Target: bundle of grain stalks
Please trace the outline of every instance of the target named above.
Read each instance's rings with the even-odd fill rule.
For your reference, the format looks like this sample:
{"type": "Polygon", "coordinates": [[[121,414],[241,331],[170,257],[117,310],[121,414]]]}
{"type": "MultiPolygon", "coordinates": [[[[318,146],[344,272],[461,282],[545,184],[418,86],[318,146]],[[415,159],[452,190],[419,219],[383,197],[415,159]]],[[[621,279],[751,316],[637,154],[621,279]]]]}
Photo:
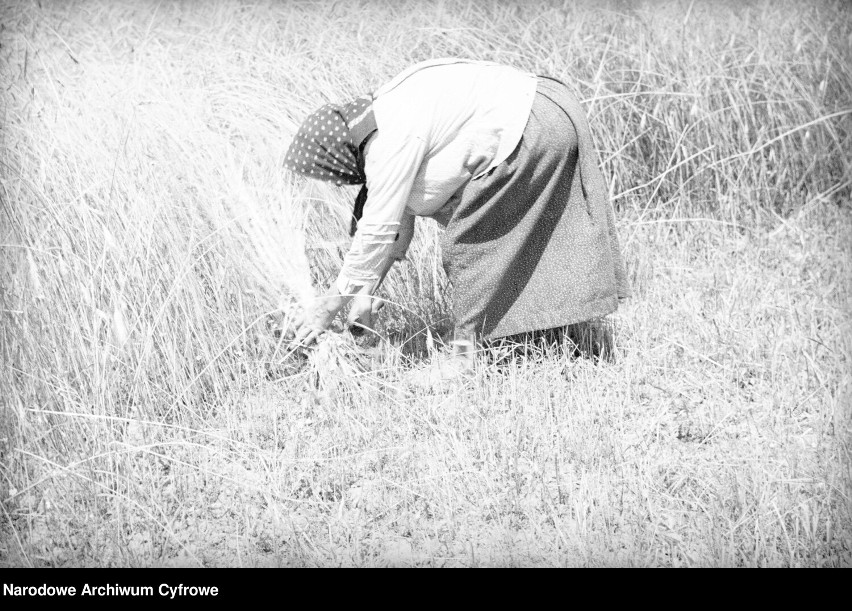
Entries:
{"type": "MultiPolygon", "coordinates": [[[[333,265],[328,259],[343,245],[334,240],[322,239],[320,226],[311,213],[319,209],[310,192],[304,193],[288,176],[282,176],[273,193],[267,193],[265,198],[253,192],[239,180],[232,187],[233,197],[227,198],[225,213],[210,218],[217,224],[216,231],[235,230],[247,248],[245,262],[247,271],[267,302],[275,304],[274,309],[265,314],[265,330],[276,342],[270,361],[293,361],[307,365],[320,386],[338,385],[340,378],[349,378],[366,370],[368,359],[356,340],[339,322],[319,338],[315,347],[303,347],[293,343],[296,329],[303,315],[313,304],[319,294],[314,285],[314,276],[329,276],[329,269],[312,270],[312,261],[321,268],[333,265]]],[[[325,208],[342,215],[333,193],[320,192],[318,198],[325,208]]],[[[318,188],[309,184],[306,189],[318,188]]]]}

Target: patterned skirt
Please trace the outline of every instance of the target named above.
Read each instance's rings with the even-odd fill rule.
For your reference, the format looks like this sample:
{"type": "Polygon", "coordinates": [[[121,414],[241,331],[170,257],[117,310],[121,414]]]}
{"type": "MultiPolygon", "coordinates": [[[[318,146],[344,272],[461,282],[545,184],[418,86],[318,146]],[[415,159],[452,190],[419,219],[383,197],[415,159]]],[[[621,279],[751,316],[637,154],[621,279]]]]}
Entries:
{"type": "Polygon", "coordinates": [[[565,85],[553,79],[541,78],[527,125],[520,142],[509,158],[484,176],[469,182],[457,196],[442,239],[443,262],[453,289],[453,311],[457,331],[472,332],[485,339],[554,328],[608,315],[629,294],[624,263],[619,249],[613,212],[583,109],[565,85]]]}

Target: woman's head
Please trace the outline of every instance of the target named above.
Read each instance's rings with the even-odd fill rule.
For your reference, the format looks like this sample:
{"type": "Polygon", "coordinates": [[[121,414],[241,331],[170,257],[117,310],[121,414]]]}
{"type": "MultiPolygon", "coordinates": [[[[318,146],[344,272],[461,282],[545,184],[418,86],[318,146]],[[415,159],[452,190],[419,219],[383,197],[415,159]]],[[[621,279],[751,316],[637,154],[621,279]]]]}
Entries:
{"type": "Polygon", "coordinates": [[[364,144],[377,129],[372,107],[372,96],[363,96],[342,105],[327,104],[308,116],[299,129],[291,144],[284,161],[284,167],[310,178],[333,182],[338,185],[363,185],[354,203],[350,235],[354,235],[367,198],[366,177],[364,166],[364,144]]]}
{"type": "Polygon", "coordinates": [[[338,185],[347,184],[366,184],[364,169],[362,144],[376,128],[372,110],[372,97],[363,96],[344,104],[327,104],[308,116],[300,127],[291,144],[284,161],[284,166],[309,178],[333,182],[338,185]]]}

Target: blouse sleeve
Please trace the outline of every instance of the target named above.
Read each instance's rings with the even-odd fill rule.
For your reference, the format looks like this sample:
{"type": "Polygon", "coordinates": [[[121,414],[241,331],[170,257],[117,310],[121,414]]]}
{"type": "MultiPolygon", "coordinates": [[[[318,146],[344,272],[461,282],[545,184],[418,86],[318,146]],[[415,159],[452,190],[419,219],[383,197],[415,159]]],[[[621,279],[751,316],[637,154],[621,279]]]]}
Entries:
{"type": "Polygon", "coordinates": [[[404,244],[395,245],[397,241],[407,237],[409,227],[402,222],[411,223],[405,210],[414,180],[418,173],[426,152],[426,143],[421,137],[396,137],[392,135],[379,133],[369,142],[365,151],[365,171],[367,178],[368,197],[355,235],[336,282],[337,289],[342,294],[354,294],[360,288],[378,281],[388,259],[400,256],[399,250],[404,244]]]}

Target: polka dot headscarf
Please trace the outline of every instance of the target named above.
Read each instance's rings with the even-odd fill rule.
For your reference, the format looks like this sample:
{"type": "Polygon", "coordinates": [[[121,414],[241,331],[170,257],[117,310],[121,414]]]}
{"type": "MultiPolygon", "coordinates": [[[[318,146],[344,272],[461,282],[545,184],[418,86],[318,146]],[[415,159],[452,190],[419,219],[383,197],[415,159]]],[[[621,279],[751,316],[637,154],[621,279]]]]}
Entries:
{"type": "MultiPolygon", "coordinates": [[[[340,105],[328,104],[308,116],[299,129],[290,146],[284,161],[285,168],[315,179],[333,182],[337,185],[366,184],[366,176],[364,171],[363,144],[377,128],[372,110],[372,96],[362,96],[348,103],[340,105]]],[[[356,200],[351,234],[361,216],[366,198],[366,186],[364,186],[356,200]]]]}

